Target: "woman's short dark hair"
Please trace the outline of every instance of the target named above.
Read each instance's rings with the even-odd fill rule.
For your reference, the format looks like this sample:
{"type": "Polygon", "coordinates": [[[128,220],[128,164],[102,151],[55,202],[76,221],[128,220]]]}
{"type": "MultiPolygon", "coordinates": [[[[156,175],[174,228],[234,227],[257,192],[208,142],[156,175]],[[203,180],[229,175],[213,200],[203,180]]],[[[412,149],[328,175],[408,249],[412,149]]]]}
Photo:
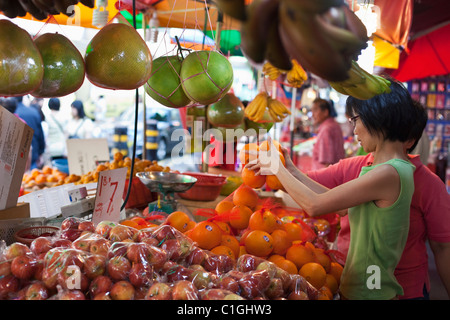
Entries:
{"type": "Polygon", "coordinates": [[[71,106],[77,110],[78,117],[82,119],[83,118],[86,116],[84,109],[84,107],[82,101],[78,100],[76,100],[72,102],[71,106]]]}
{"type": "Polygon", "coordinates": [[[407,88],[400,82],[389,77],[391,92],[377,95],[370,99],[366,100],[360,100],[351,96],[348,97],[346,103],[346,112],[350,117],[358,115],[363,124],[371,134],[381,133],[385,140],[405,142],[413,140],[418,141],[421,137],[427,121],[427,115],[423,106],[413,101],[407,88]]]}
{"type": "Polygon", "coordinates": [[[60,102],[59,98],[50,98],[48,103],[49,109],[59,111],[60,109],[60,102]]]}

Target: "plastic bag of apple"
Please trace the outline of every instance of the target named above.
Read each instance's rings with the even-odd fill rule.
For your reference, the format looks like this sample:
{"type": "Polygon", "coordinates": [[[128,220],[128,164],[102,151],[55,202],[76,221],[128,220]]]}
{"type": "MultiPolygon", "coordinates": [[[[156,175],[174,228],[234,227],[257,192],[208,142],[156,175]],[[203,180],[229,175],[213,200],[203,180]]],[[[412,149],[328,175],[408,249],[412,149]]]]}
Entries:
{"type": "Polygon", "coordinates": [[[63,221],[59,234],[52,237],[38,237],[29,246],[16,242],[6,247],[4,240],[0,242],[0,299],[19,300],[82,300],[87,299],[106,300],[131,300],[135,299],[158,300],[191,300],[284,299],[318,299],[318,291],[299,275],[291,275],[267,260],[247,254],[241,255],[236,261],[225,255],[219,255],[200,248],[186,236],[171,226],[164,225],[140,230],[108,221],[104,221],[95,226],[91,222],[75,218],[68,218],[63,221]]]}

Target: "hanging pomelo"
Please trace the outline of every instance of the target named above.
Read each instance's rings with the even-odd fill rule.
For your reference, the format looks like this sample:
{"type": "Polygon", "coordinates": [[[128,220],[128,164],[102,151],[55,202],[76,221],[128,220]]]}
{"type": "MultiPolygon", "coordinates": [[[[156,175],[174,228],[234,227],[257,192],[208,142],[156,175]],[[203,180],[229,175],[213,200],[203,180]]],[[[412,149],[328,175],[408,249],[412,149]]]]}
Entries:
{"type": "Polygon", "coordinates": [[[74,46],[70,40],[63,35],[56,33],[46,33],[33,40],[40,51],[44,65],[44,75],[43,80],[39,88],[31,93],[33,96],[42,98],[53,97],[59,97],[67,95],[74,92],[80,88],[84,81],[85,75],[85,67],[83,58],[78,49],[74,46]]]}
{"type": "Polygon", "coordinates": [[[156,101],[168,107],[176,108],[183,107],[191,103],[191,101],[185,94],[181,85],[180,74],[182,59],[176,55],[172,56],[164,56],[157,58],[153,61],[152,72],[150,77],[144,85],[145,92],[156,101]]]}
{"type": "Polygon", "coordinates": [[[217,102],[210,104],[207,108],[207,118],[209,122],[214,126],[218,127],[231,128],[235,127],[243,123],[244,117],[244,107],[242,103],[239,98],[232,93],[227,93],[224,97],[217,102]]]}
{"type": "Polygon", "coordinates": [[[42,81],[44,72],[43,61],[39,52],[30,35],[23,29],[8,20],[0,20],[0,96],[18,96],[25,95],[33,91],[39,86],[42,81]]]}
{"type": "Polygon", "coordinates": [[[215,51],[194,51],[187,56],[183,61],[180,75],[183,89],[187,96],[192,100],[201,104],[205,105],[213,103],[221,99],[230,89],[233,82],[233,70],[231,64],[226,57],[215,51]]]}
{"type": "Polygon", "coordinates": [[[152,57],[149,49],[145,42],[136,30],[128,24],[122,23],[111,23],[102,28],[91,40],[86,50],[85,60],[86,70],[86,75],[89,81],[97,86],[108,89],[117,89],[127,90],[136,89],[143,85],[150,77],[152,66],[152,57]]]}

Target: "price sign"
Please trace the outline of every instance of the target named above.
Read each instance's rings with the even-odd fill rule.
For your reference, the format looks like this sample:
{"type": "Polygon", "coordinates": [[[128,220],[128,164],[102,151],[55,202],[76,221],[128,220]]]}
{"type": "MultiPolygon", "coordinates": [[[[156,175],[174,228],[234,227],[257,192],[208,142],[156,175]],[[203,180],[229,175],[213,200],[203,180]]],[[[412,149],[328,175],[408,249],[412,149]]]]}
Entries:
{"type": "Polygon", "coordinates": [[[96,196],[92,221],[95,225],[104,220],[118,222],[120,218],[120,208],[122,204],[127,168],[126,167],[117,169],[102,171],[99,174],[96,196]]]}

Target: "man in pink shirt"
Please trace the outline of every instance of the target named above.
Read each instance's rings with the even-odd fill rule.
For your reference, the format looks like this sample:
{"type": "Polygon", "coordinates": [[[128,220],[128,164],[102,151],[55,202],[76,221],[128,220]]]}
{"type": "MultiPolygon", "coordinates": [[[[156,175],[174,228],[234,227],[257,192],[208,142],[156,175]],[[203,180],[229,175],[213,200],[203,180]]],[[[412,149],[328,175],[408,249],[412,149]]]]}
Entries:
{"type": "MultiPolygon", "coordinates": [[[[447,192],[444,184],[439,178],[420,162],[420,156],[411,156],[411,162],[417,167],[414,173],[415,189],[411,204],[410,223],[410,229],[406,245],[400,261],[395,270],[395,276],[404,289],[404,295],[399,298],[403,299],[426,298],[430,289],[428,274],[428,259],[426,247],[426,241],[428,240],[434,256],[438,272],[450,298],[450,196],[447,192]]],[[[317,171],[311,171],[306,174],[313,180],[327,187],[331,188],[356,178],[359,174],[363,166],[371,165],[373,158],[372,154],[349,158],[340,161],[336,164],[317,171]]],[[[338,235],[337,245],[339,251],[346,255],[348,251],[350,239],[350,232],[347,215],[341,218],[341,229],[338,235]]]]}
{"type": "Polygon", "coordinates": [[[334,109],[329,101],[319,98],[314,100],[311,107],[312,117],[315,125],[318,125],[316,140],[313,148],[312,161],[312,169],[316,170],[338,162],[341,159],[345,158],[343,133],[341,127],[334,119],[335,113],[334,109]]]}

